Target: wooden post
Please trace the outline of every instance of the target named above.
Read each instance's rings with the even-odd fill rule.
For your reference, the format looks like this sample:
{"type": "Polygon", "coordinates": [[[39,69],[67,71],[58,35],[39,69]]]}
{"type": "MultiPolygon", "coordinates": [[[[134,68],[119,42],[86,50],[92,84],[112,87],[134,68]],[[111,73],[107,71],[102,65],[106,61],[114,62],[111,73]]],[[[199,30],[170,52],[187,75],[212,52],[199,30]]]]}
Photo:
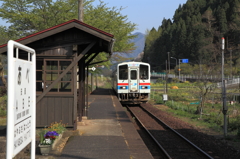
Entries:
{"type": "Polygon", "coordinates": [[[91,94],[93,91],[93,74],[91,72],[91,94]]]}
{"type": "Polygon", "coordinates": [[[83,22],[83,0],[78,0],[78,20],[83,22]]]}
{"type": "Polygon", "coordinates": [[[98,84],[97,77],[97,73],[95,77],[96,77],[95,81],[96,79],[96,89],[98,89],[98,84]]]}

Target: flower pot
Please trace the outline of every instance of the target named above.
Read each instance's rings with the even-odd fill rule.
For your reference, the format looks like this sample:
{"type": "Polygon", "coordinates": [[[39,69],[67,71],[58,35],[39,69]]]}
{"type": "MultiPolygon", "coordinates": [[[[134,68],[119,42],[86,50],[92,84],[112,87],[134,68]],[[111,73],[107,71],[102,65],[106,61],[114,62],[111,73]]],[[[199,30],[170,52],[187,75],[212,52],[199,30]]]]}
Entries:
{"type": "Polygon", "coordinates": [[[52,146],[50,145],[39,145],[40,151],[42,155],[48,155],[50,153],[52,146]]]}

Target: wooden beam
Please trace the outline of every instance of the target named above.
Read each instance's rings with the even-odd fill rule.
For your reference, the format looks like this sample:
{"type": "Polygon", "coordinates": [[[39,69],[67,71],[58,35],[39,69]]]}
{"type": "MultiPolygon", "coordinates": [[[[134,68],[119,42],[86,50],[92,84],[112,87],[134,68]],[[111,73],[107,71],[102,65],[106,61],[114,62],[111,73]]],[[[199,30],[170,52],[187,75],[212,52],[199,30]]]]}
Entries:
{"type": "Polygon", "coordinates": [[[79,122],[82,121],[82,116],[85,116],[85,110],[84,112],[85,106],[85,57],[83,57],[79,62],[78,67],[79,65],[79,71],[78,73],[79,79],[78,100],[78,120],[79,122]]]}
{"type": "MultiPolygon", "coordinates": [[[[41,46],[33,46],[31,47],[35,49],[35,51],[40,51],[49,50],[61,48],[67,47],[75,45],[81,45],[88,44],[92,42],[92,38],[86,39],[85,37],[84,41],[76,42],[69,42],[68,40],[68,44],[64,44],[67,42],[65,41],[62,43],[58,43],[58,44],[57,46],[54,42],[53,45],[55,46],[46,46],[48,47],[44,46],[40,45],[41,46]]],[[[50,45],[50,43],[47,44],[50,45]]]]}
{"type": "Polygon", "coordinates": [[[37,103],[48,93],[55,84],[57,84],[57,82],[59,82],[63,76],[67,74],[68,70],[69,72],[71,68],[72,70],[72,66],[73,68],[83,56],[96,44],[96,41],[94,41],[88,45],[79,55],[66,69],[61,73],[63,74],[60,74],[56,80],[49,86],[48,87],[41,95],[37,97],[36,102],[37,103]]]}
{"type": "Polygon", "coordinates": [[[88,64],[100,53],[95,53],[86,63],[86,66],[90,65],[88,64]]]}
{"type": "MultiPolygon", "coordinates": [[[[77,77],[77,73],[76,69],[77,71],[77,67],[75,64],[73,74],[73,81],[74,81],[73,85],[74,91],[73,89],[74,97],[74,101],[73,114],[74,128],[75,131],[77,128],[77,120],[78,122],[77,117],[77,105],[78,107],[77,102],[78,98],[77,97],[77,88],[76,90],[77,86],[77,81],[78,83],[77,77]]],[[[78,57],[76,56],[76,54],[74,58],[78,57]]]]}

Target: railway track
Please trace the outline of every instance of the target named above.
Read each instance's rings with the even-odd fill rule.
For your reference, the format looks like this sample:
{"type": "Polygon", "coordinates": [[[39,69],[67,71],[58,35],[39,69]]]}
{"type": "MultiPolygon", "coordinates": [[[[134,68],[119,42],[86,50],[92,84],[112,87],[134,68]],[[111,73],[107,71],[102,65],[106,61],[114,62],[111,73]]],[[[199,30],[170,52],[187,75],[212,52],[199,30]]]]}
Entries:
{"type": "Polygon", "coordinates": [[[141,126],[143,128],[156,144],[158,146],[159,152],[161,149],[161,153],[158,154],[157,158],[179,159],[193,158],[194,159],[213,159],[213,157],[212,157],[195,145],[175,130],[170,127],[151,113],[142,107],[141,106],[129,107],[126,106],[132,115],[138,122],[141,126]]]}

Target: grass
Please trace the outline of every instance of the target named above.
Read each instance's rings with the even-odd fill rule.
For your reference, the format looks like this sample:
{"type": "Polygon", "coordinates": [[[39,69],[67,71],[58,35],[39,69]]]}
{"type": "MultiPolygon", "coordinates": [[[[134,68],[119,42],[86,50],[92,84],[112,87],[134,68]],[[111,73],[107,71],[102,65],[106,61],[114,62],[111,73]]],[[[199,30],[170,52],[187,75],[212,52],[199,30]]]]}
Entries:
{"type": "Polygon", "coordinates": [[[156,108],[163,110],[173,115],[190,124],[196,128],[200,129],[201,131],[210,135],[221,135],[222,133],[222,128],[215,125],[212,125],[208,123],[203,121],[204,120],[199,120],[199,115],[193,115],[189,113],[184,112],[181,110],[174,110],[170,108],[167,106],[159,105],[155,105],[156,108]]]}
{"type": "MultiPolygon", "coordinates": [[[[162,98],[164,92],[165,84],[157,83],[159,84],[151,84],[151,93],[152,91],[151,97],[152,103],[159,104],[164,104],[170,108],[166,110],[176,116],[185,118],[189,122],[197,122],[193,124],[198,126],[203,127],[214,130],[214,131],[219,132],[223,131],[223,122],[222,103],[221,98],[219,94],[220,90],[216,89],[214,94],[209,94],[205,104],[203,108],[202,114],[196,113],[199,109],[199,105],[200,99],[197,95],[199,91],[198,87],[193,83],[172,83],[168,84],[168,101],[164,102],[162,98]],[[177,86],[179,89],[171,89],[172,86],[177,86]]],[[[238,110],[240,109],[240,104],[235,102],[233,106],[228,104],[228,110],[227,114],[228,120],[228,134],[238,136],[240,137],[240,115],[238,110]]],[[[228,97],[228,100],[233,99],[230,97],[228,97]]],[[[235,90],[227,90],[230,92],[235,90]]]]}
{"type": "Polygon", "coordinates": [[[6,126],[6,124],[7,120],[6,117],[0,117],[0,126],[6,126]]]}
{"type": "Polygon", "coordinates": [[[4,95],[0,97],[0,126],[5,126],[6,124],[6,118],[7,110],[6,112],[7,106],[6,108],[7,102],[7,95],[4,95]]]}

